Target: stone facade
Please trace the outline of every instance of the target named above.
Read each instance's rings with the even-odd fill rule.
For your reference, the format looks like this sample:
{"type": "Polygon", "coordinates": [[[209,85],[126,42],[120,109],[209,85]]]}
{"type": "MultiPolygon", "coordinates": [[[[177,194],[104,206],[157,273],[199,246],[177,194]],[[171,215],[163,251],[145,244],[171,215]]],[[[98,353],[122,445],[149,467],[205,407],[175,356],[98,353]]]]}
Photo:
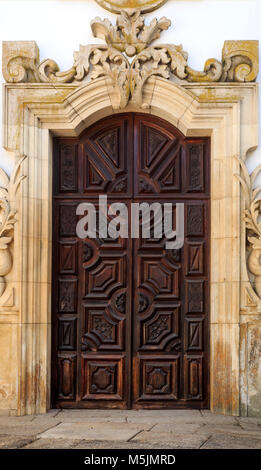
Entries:
{"type": "MultiPolygon", "coordinates": [[[[259,280],[259,236],[257,192],[253,193],[252,183],[245,170],[244,163],[248,151],[258,144],[257,85],[254,81],[258,71],[258,45],[256,41],[227,41],[224,46],[222,63],[214,60],[207,61],[204,72],[193,71],[187,64],[187,56],[181,46],[167,45],[151,47],[150,42],[143,41],[143,49],[139,53],[140,36],[126,42],[123,35],[122,47],[127,55],[115,48],[113,42],[104,46],[85,46],[74,56],[75,62],[69,71],[59,72],[58,65],[49,59],[40,63],[37,45],[33,42],[3,43],[3,74],[7,82],[4,86],[3,125],[4,147],[17,156],[17,165],[12,181],[15,187],[9,202],[6,193],[1,193],[1,201],[8,202],[11,211],[17,211],[4,242],[0,231],[0,269],[6,262],[9,268],[0,272],[3,287],[0,299],[0,412],[20,415],[46,412],[50,405],[51,318],[52,214],[52,136],[76,136],[97,120],[118,112],[143,111],[163,118],[171,123],[186,136],[211,136],[211,283],[210,340],[211,344],[210,371],[211,410],[225,414],[251,416],[261,414],[261,373],[260,358],[261,308],[259,280]],[[125,55],[139,57],[145,50],[146,54],[148,76],[143,80],[138,99],[135,86],[131,88],[133,71],[125,55]],[[90,62],[94,73],[89,81],[90,62]],[[126,48],[135,46],[135,51],[126,48]],[[120,60],[112,61],[120,55],[120,60]],[[127,67],[122,68],[122,60],[127,67]]],[[[96,36],[108,38],[112,25],[95,19],[92,26],[96,36]]],[[[122,21],[133,22],[135,11],[119,18],[114,33],[122,35],[123,30],[122,21]]],[[[167,27],[166,18],[154,23],[156,34],[167,27]]],[[[144,23],[138,10],[135,17],[141,33],[144,23]]],[[[137,85],[144,74],[137,65],[137,85]]],[[[4,178],[3,190],[7,191],[10,183],[4,178]]]]}

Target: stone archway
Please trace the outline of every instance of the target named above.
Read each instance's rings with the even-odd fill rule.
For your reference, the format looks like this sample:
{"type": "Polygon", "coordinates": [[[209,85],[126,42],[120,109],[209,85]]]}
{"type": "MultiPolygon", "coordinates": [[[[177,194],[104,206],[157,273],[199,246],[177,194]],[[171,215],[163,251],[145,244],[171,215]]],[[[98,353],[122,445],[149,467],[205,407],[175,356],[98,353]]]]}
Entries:
{"type": "MultiPolygon", "coordinates": [[[[10,402],[5,401],[6,405],[21,414],[45,412],[50,407],[51,311],[50,307],[52,242],[52,135],[77,136],[89,125],[101,118],[116,113],[112,108],[106,80],[101,78],[80,87],[73,84],[6,84],[4,110],[4,147],[27,157],[22,163],[21,171],[26,177],[21,186],[19,201],[19,220],[15,226],[14,241],[14,267],[8,278],[8,286],[14,289],[13,305],[1,305],[1,316],[9,319],[10,326],[4,330],[9,344],[15,345],[16,353],[9,364],[13,374],[11,376],[7,367],[5,381],[10,383],[10,402]]],[[[234,415],[239,415],[240,377],[239,357],[240,323],[240,309],[255,308],[246,304],[245,287],[252,296],[252,306],[257,301],[249,282],[245,264],[245,243],[240,216],[241,199],[239,181],[232,175],[239,172],[239,164],[235,156],[245,158],[247,151],[257,145],[257,90],[255,84],[189,84],[177,85],[160,78],[151,78],[144,87],[144,94],[151,107],[144,112],[161,117],[170,122],[186,136],[211,136],[211,266],[210,289],[211,295],[210,332],[211,347],[210,366],[210,394],[211,410],[234,415]]],[[[140,112],[138,108],[129,103],[123,111],[140,112]]],[[[1,346],[1,357],[5,356],[8,345],[5,341],[1,346]]]]}

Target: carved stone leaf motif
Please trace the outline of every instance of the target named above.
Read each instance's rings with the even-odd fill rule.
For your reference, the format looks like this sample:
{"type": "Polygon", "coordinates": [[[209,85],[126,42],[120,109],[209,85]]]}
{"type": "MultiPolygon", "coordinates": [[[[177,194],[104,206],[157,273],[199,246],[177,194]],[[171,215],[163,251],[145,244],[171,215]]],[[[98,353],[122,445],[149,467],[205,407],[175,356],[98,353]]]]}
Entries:
{"type": "Polygon", "coordinates": [[[18,161],[10,178],[6,174],[0,167],[0,175],[3,182],[0,188],[0,297],[2,296],[6,288],[5,276],[11,271],[13,262],[9,248],[9,245],[13,239],[14,226],[16,222],[15,216],[16,212],[15,203],[16,194],[21,182],[25,177],[23,176],[19,176],[19,171],[22,163],[25,158],[25,156],[18,161]]]}
{"type": "Polygon", "coordinates": [[[113,101],[115,109],[124,108],[131,99],[138,107],[145,108],[150,104],[143,101],[143,88],[147,80],[153,76],[159,76],[168,80],[172,76],[179,80],[185,80],[189,82],[208,82],[227,81],[246,82],[255,80],[258,73],[258,41],[226,41],[224,45],[222,61],[211,59],[207,60],[203,71],[196,71],[188,66],[188,55],[180,45],[167,44],[151,46],[152,42],[159,38],[162,31],[170,27],[171,21],[164,17],[159,20],[154,19],[146,26],[140,9],[121,10],[114,26],[106,19],[95,18],[91,23],[93,36],[105,40],[105,45],[94,45],[80,46],[79,51],[74,52],[74,64],[68,71],[60,72],[58,65],[51,59],[44,60],[39,65],[39,52],[36,44],[29,41],[25,42],[3,42],[3,74],[7,82],[48,82],[59,83],[78,82],[84,80],[88,75],[91,81],[105,75],[112,87],[112,93],[118,97],[113,101]],[[126,56],[134,58],[131,63],[126,56]]]}
{"type": "Polygon", "coordinates": [[[246,208],[243,212],[242,217],[245,222],[247,231],[247,237],[250,247],[250,253],[247,260],[248,269],[254,276],[254,281],[253,286],[260,299],[261,297],[261,265],[260,261],[261,257],[261,223],[258,218],[261,214],[261,198],[259,197],[261,192],[261,187],[255,188],[255,182],[257,177],[261,171],[261,164],[249,175],[247,168],[243,160],[235,157],[239,163],[242,171],[242,175],[235,175],[242,187],[246,201],[246,208]]]}

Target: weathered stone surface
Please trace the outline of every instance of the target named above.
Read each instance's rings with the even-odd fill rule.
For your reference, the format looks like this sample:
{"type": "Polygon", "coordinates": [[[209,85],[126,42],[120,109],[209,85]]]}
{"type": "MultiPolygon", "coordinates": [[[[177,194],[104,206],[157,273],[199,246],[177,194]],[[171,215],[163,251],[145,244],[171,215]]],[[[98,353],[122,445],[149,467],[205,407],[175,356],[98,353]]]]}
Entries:
{"type": "Polygon", "coordinates": [[[72,449],[76,447],[77,445],[81,443],[81,441],[80,440],[66,439],[37,439],[32,442],[28,443],[28,444],[23,446],[24,449],[72,449]]]}
{"type": "MultiPolygon", "coordinates": [[[[101,441],[103,442],[95,441],[81,441],[81,443],[75,447],[78,449],[133,449],[155,449],[155,443],[151,442],[125,441],[101,441]]],[[[171,442],[159,442],[156,447],[158,449],[173,449],[178,448],[171,442]]]]}
{"type": "Polygon", "coordinates": [[[210,438],[201,448],[204,449],[261,449],[261,439],[257,439],[250,437],[244,436],[244,437],[232,435],[224,434],[219,434],[210,438]]]}
{"type": "Polygon", "coordinates": [[[111,440],[115,441],[120,440],[128,440],[135,436],[139,432],[147,428],[143,425],[135,425],[119,423],[92,423],[94,424],[88,423],[77,422],[79,423],[63,423],[45,432],[38,435],[38,437],[50,439],[59,439],[63,438],[66,439],[73,437],[76,439],[84,439],[89,441],[98,440],[102,441],[105,440],[111,440]]]}
{"type": "Polygon", "coordinates": [[[25,437],[17,436],[12,436],[8,435],[0,434],[0,449],[18,449],[23,447],[32,442],[35,438],[35,436],[29,436],[25,437]]]}
{"type": "Polygon", "coordinates": [[[138,442],[154,444],[156,446],[158,446],[158,442],[166,444],[165,443],[169,446],[173,446],[173,448],[198,448],[205,442],[209,435],[201,435],[193,434],[195,435],[181,434],[175,434],[166,432],[166,433],[162,432],[158,433],[153,430],[149,432],[141,432],[130,441],[134,442],[138,442]]]}
{"type": "Polygon", "coordinates": [[[202,418],[204,423],[209,424],[232,424],[237,425],[237,420],[236,418],[232,416],[228,416],[216,414],[213,413],[208,410],[201,410],[202,418]]]}
{"type": "MultiPolygon", "coordinates": [[[[5,424],[5,426],[1,426],[1,429],[4,434],[12,436],[35,436],[35,437],[39,434],[51,428],[50,424],[35,424],[32,422],[24,424],[26,423],[17,424],[19,423],[11,424],[5,424]]],[[[55,426],[55,423],[52,425],[55,426]]]]}
{"type": "Polygon", "coordinates": [[[68,410],[63,412],[52,411],[46,415],[20,417],[2,417],[0,421],[0,447],[5,448],[51,449],[68,448],[90,449],[101,448],[142,448],[151,449],[156,447],[169,449],[182,448],[198,448],[208,445],[212,448],[224,448],[228,445],[244,448],[250,444],[256,449],[261,441],[261,426],[259,426],[260,419],[248,418],[228,418],[214,414],[212,421],[205,425],[203,413],[193,410],[189,419],[190,411],[177,410],[177,420],[173,421],[176,411],[160,410],[144,410],[145,416],[143,416],[143,411],[127,410],[121,413],[128,415],[125,420],[135,419],[135,423],[119,422],[121,410],[68,410]],[[166,411],[171,415],[169,421],[167,421],[166,411]],[[56,424],[59,417],[61,424],[56,424]]]}
{"type": "Polygon", "coordinates": [[[163,433],[187,434],[191,435],[202,429],[204,430],[204,423],[200,424],[184,424],[180,422],[181,423],[171,423],[173,424],[166,423],[162,424],[158,424],[153,427],[153,433],[159,432],[160,434],[163,433]]]}

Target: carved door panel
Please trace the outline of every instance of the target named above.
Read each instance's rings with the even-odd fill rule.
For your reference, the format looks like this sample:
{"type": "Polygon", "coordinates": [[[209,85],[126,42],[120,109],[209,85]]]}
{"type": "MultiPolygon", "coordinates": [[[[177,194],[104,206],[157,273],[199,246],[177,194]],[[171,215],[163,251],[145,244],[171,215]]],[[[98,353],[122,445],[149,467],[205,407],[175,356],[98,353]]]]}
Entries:
{"type": "Polygon", "coordinates": [[[163,127],[158,119],[137,115],[135,119],[134,131],[136,135],[134,143],[134,195],[135,201],[160,203],[163,211],[163,202],[184,203],[185,231],[185,246],[179,250],[165,249],[165,239],[138,239],[134,241],[133,256],[137,266],[133,278],[134,300],[133,313],[133,324],[136,331],[133,340],[133,404],[134,408],[185,407],[206,407],[208,403],[208,293],[209,185],[209,169],[208,140],[184,139],[167,123],[163,127]]]}
{"type": "Polygon", "coordinates": [[[63,407],[115,408],[168,407],[206,407],[208,403],[208,298],[209,142],[205,139],[185,140],[171,125],[160,119],[146,115],[130,113],[107,118],[93,125],[77,139],[57,139],[54,148],[53,260],[53,310],[52,399],[54,406],[63,407]],[[185,204],[185,244],[181,250],[166,250],[165,239],[120,239],[100,238],[79,240],[76,235],[76,206],[82,202],[91,202],[98,208],[98,197],[101,193],[108,195],[108,205],[116,201],[125,201],[130,215],[130,202],[168,202],[185,204]]]}

